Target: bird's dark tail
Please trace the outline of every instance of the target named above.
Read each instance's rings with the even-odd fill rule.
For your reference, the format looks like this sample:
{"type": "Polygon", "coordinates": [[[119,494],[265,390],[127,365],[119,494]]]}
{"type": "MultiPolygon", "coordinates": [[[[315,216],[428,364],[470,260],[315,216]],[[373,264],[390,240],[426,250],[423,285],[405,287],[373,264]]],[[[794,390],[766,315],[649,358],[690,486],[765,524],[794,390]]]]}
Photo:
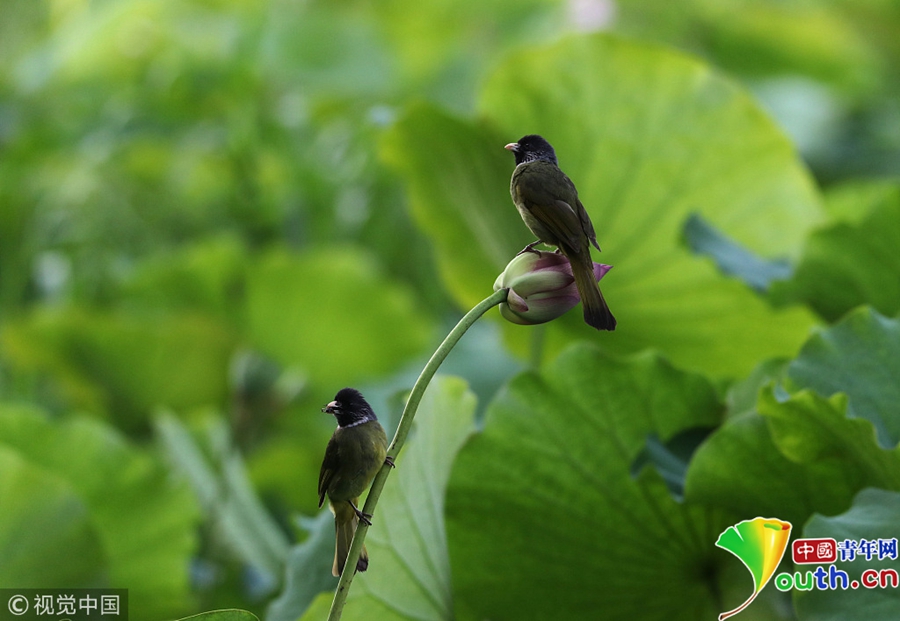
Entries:
{"type": "MultiPolygon", "coordinates": [[[[336,506],[332,506],[335,516],[336,543],[335,556],[332,571],[334,576],[339,577],[343,571],[349,551],[352,540],[359,522],[357,515],[349,503],[341,502],[336,506]]],[[[356,569],[361,572],[367,570],[368,564],[368,554],[364,545],[356,569]]],[[[358,497],[352,501],[354,505],[358,505],[358,497]]]]}
{"type": "Polygon", "coordinates": [[[599,330],[614,330],[617,323],[602,295],[593,272],[593,265],[587,245],[582,252],[575,256],[568,255],[576,285],[583,305],[584,319],[587,324],[599,330]]]}

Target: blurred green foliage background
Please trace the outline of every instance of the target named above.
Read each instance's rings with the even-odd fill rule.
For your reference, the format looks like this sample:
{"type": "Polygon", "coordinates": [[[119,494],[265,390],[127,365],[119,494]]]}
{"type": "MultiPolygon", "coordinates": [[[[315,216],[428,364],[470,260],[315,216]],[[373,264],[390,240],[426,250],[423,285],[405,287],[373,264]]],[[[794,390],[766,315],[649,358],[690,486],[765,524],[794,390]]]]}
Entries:
{"type": "MultiPolygon", "coordinates": [[[[440,559],[414,586],[430,612],[390,605],[375,576],[358,587],[386,607],[376,618],[526,618],[539,608],[486,601],[482,588],[516,599],[515,582],[494,579],[493,553],[473,534],[497,511],[471,506],[470,499],[496,492],[477,485],[488,434],[460,450],[499,389],[498,422],[528,384],[519,370],[563,369],[585,355],[601,374],[627,369],[612,385],[625,392],[666,379],[670,398],[690,394],[678,424],[636,426],[623,462],[601,466],[624,474],[650,434],[666,440],[693,426],[718,427],[719,443],[704,443],[697,471],[673,475],[720,517],[708,519],[709,532],[755,511],[753,492],[716,505],[735,480],[717,482],[733,423],[755,428],[764,454],[779,455],[763,418],[779,419],[765,389],[752,421],[745,417],[767,379],[779,378],[815,328],[834,324],[860,304],[881,314],[853,315],[868,335],[900,309],[900,3],[892,0],[499,0],[347,1],[223,0],[5,0],[0,25],[0,541],[0,586],[128,587],[133,619],[163,619],[234,605],[274,619],[298,618],[319,592],[330,590],[330,519],[316,512],[315,477],[334,421],[318,411],[345,384],[361,388],[389,427],[396,424],[403,394],[450,324],[488,292],[494,277],[529,238],[507,196],[512,160],[500,147],[526,133],[546,134],[581,191],[612,270],[603,286],[621,329],[600,336],[580,324],[578,311],[543,330],[482,321],[450,358],[444,370],[465,378],[478,400],[448,379],[432,405],[461,418],[435,436],[453,439],[427,489],[450,500],[448,532],[439,513],[421,554],[440,559]],[[586,341],[603,351],[598,360],[578,349],[553,363],[565,348],[586,341]]],[[[822,504],[783,505],[781,516],[803,522],[817,511],[842,512],[863,484],[895,491],[896,478],[862,475],[822,504]]],[[[896,447],[896,408],[872,409],[882,451],[896,447]]],[[[554,427],[569,412],[549,399],[542,413],[554,427]]],[[[755,618],[793,618],[777,600],[755,618]]],[[[724,568],[724,602],[743,593],[724,568]]],[[[793,474],[815,493],[820,480],[805,470],[793,474]]],[[[381,540],[387,550],[403,549],[402,532],[381,540]]],[[[620,601],[607,618],[638,618],[620,601]]],[[[884,395],[889,376],[858,393],[884,395]]],[[[415,498],[421,482],[407,481],[399,494],[415,498]]],[[[591,602],[564,615],[590,619],[591,602]]],[[[821,396],[854,391],[839,381],[821,396]]],[[[374,530],[372,574],[378,571],[378,536],[374,530]]],[[[677,519],[697,520],[696,506],[677,519]]],[[[526,440],[511,453],[535,450],[526,440]]]]}

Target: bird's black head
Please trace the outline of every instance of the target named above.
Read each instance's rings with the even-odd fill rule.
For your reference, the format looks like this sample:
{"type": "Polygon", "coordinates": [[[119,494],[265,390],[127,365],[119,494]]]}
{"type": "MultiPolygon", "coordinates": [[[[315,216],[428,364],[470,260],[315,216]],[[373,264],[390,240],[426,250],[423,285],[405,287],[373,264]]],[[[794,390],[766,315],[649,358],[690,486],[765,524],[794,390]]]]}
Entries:
{"type": "Polygon", "coordinates": [[[515,143],[506,144],[505,148],[513,152],[515,156],[516,165],[526,162],[539,160],[548,161],[558,165],[557,159],[553,148],[544,138],[539,135],[534,134],[524,136],[515,143]]]}
{"type": "Polygon", "coordinates": [[[322,411],[334,415],[340,427],[347,427],[378,419],[369,404],[359,391],[348,387],[340,390],[332,401],[322,408],[322,411]]]}

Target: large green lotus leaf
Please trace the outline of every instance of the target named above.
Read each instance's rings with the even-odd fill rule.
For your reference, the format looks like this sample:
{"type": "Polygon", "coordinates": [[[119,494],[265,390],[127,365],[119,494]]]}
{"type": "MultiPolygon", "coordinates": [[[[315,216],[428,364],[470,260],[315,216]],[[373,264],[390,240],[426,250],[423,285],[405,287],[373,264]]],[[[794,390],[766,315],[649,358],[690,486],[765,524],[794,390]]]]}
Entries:
{"type": "MultiPolygon", "coordinates": [[[[859,553],[853,561],[842,561],[838,557],[837,568],[847,572],[849,580],[861,580],[863,572],[868,570],[900,572],[900,560],[887,558],[878,559],[877,541],[898,538],[897,525],[900,520],[900,493],[876,489],[865,489],[857,495],[851,508],[843,514],[830,517],[815,515],[806,525],[803,531],[803,537],[816,538],[832,538],[839,542],[849,541],[858,542],[863,539],[876,542],[874,556],[868,559],[859,553]]],[[[874,621],[894,621],[900,608],[900,591],[888,582],[886,587],[826,590],[794,591],[795,607],[799,621],[843,621],[849,619],[863,619],[874,621]]],[[[814,570],[815,566],[797,565],[795,571],[814,570]]]]}
{"type": "MultiPolygon", "coordinates": [[[[346,620],[450,620],[455,616],[445,529],[444,505],[445,491],[457,453],[474,429],[475,397],[463,380],[451,377],[438,377],[432,382],[419,406],[409,443],[382,493],[365,543],[369,553],[370,563],[368,571],[355,577],[342,617],[346,620]]],[[[304,621],[322,618],[320,612],[329,598],[323,597],[316,601],[304,617],[304,621]]]]}
{"type": "Polygon", "coordinates": [[[356,250],[345,248],[294,253],[275,249],[259,259],[249,270],[247,285],[247,328],[252,344],[285,366],[297,366],[316,382],[345,385],[360,377],[389,372],[411,356],[419,353],[429,337],[430,322],[416,306],[411,290],[382,275],[373,263],[374,259],[356,250]]]}
{"type": "MultiPolygon", "coordinates": [[[[462,121],[420,104],[409,109],[382,142],[383,158],[406,178],[414,217],[434,242],[443,277],[457,300],[466,307],[485,297],[494,278],[530,236],[510,200],[507,189],[514,162],[501,146],[527,133],[541,132],[555,146],[563,169],[572,178],[593,221],[603,253],[594,257],[616,267],[603,281],[603,291],[620,323],[615,334],[598,336],[582,324],[578,310],[549,325],[547,343],[553,351],[565,346],[572,338],[601,338],[605,347],[618,352],[635,352],[650,345],[661,349],[677,363],[722,374],[747,373],[760,358],[794,353],[811,325],[811,315],[800,309],[774,311],[741,283],[722,276],[710,261],[690,255],[681,242],[684,223],[695,212],[730,239],[763,257],[795,257],[807,231],[821,219],[819,196],[789,142],[746,92],[697,61],[672,51],[601,36],[573,37],[550,47],[530,47],[502,64],[487,81],[481,97],[481,123],[462,121]]],[[[511,327],[508,332],[512,344],[523,352],[531,328],[511,327]]]]}
{"type": "Polygon", "coordinates": [[[773,515],[799,525],[814,512],[830,515],[846,510],[854,495],[867,485],[900,490],[900,455],[890,439],[880,445],[875,430],[884,429],[886,438],[898,426],[897,361],[900,357],[900,328],[897,321],[886,319],[867,309],[859,309],[837,325],[811,336],[798,357],[787,365],[776,361],[761,365],[751,378],[735,386],[728,397],[734,411],[694,454],[686,479],[686,497],[690,500],[731,510],[742,516],[773,515]],[[774,388],[773,381],[785,376],[797,392],[790,396],[774,388]]]}
{"type": "Polygon", "coordinates": [[[793,300],[800,300],[808,304],[827,320],[834,321],[856,306],[867,304],[884,314],[892,316],[900,312],[900,197],[900,187],[895,186],[893,192],[885,195],[861,186],[856,211],[868,214],[859,222],[838,222],[814,232],[807,242],[801,259],[792,278],[780,286],[777,294],[793,300]]]}
{"type": "Polygon", "coordinates": [[[884,448],[894,448],[900,441],[900,338],[900,320],[886,318],[867,307],[854,311],[833,327],[820,331],[809,339],[798,356],[788,367],[787,374],[791,386],[797,388],[809,388],[826,397],[841,392],[849,397],[848,416],[869,420],[877,430],[879,444],[884,448]]]}
{"type": "MultiPolygon", "coordinates": [[[[72,418],[62,422],[54,422],[36,413],[4,408],[0,413],[0,443],[18,452],[24,459],[66,483],[85,507],[106,559],[105,578],[111,587],[128,587],[133,617],[140,619],[171,617],[185,612],[190,606],[189,564],[191,556],[196,550],[197,508],[189,489],[173,482],[167,470],[159,461],[131,446],[111,428],[91,418],[72,418]]],[[[41,559],[48,567],[57,564],[64,550],[54,549],[41,559]]],[[[51,487],[34,491],[44,495],[51,487]]],[[[94,581],[96,576],[92,574],[82,579],[94,581]]]]}
{"type": "Polygon", "coordinates": [[[760,393],[759,411],[768,421],[773,440],[783,455],[798,463],[839,463],[844,479],[853,481],[857,491],[866,486],[872,486],[900,490],[900,448],[885,450],[878,446],[873,423],[864,419],[847,417],[847,395],[838,394],[826,399],[807,389],[784,399],[777,398],[774,387],[769,386],[760,393]]]}
{"type": "Polygon", "coordinates": [[[67,398],[74,406],[112,414],[120,426],[131,429],[145,425],[149,412],[161,404],[180,409],[223,402],[227,393],[228,362],[236,343],[236,335],[222,323],[208,316],[189,312],[173,314],[99,312],[69,308],[65,313],[52,310],[36,312],[24,319],[7,325],[1,336],[11,359],[20,367],[48,373],[56,380],[67,398]]]}
{"type": "Polygon", "coordinates": [[[690,502],[728,510],[744,519],[760,516],[774,516],[797,525],[802,524],[815,511],[832,514],[845,510],[860,484],[855,472],[847,472],[843,461],[828,461],[811,464],[799,464],[787,458],[774,443],[766,419],[753,410],[731,417],[696,450],[689,465],[685,482],[685,498],[690,502]]]}
{"type": "Polygon", "coordinates": [[[710,435],[693,454],[685,479],[685,496],[689,501],[726,509],[747,520],[756,516],[775,516],[796,525],[803,524],[813,512],[832,514],[845,510],[859,486],[858,477],[846,471],[844,463],[835,461],[800,464],[783,455],[773,440],[769,424],[758,412],[759,392],[783,376],[789,361],[770,360],[762,363],[745,379],[732,385],[726,396],[728,411],[725,422],[710,435]]]}
{"type": "Polygon", "coordinates": [[[90,514],[83,501],[64,479],[25,460],[21,454],[6,445],[0,436],[0,534],[0,583],[5,588],[42,586],[59,588],[102,584],[103,572],[107,560],[98,534],[90,520],[90,514]],[[57,562],[63,550],[67,562],[57,562]]]}
{"type": "Polygon", "coordinates": [[[516,377],[488,408],[483,432],[471,438],[456,459],[447,494],[447,529],[457,610],[464,618],[485,619],[603,619],[709,619],[725,608],[712,594],[721,589],[719,568],[726,557],[716,554],[714,542],[732,517],[695,505],[675,502],[655,469],[645,468],[636,477],[631,474],[632,463],[652,433],[664,443],[683,430],[718,425],[723,411],[713,386],[702,376],[679,371],[654,354],[644,354],[624,360],[614,358],[587,344],[569,348],[541,374],[529,372],[516,377]]]}

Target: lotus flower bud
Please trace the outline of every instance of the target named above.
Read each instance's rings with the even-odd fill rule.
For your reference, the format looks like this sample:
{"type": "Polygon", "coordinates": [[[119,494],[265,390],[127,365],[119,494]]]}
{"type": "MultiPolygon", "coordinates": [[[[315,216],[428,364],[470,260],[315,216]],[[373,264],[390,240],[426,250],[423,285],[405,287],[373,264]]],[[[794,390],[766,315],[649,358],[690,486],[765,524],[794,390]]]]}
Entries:
{"type": "MultiPolygon", "coordinates": [[[[494,284],[494,290],[508,289],[508,297],[506,302],[500,305],[501,315],[511,322],[522,325],[532,325],[544,323],[560,317],[580,302],[580,297],[576,287],[569,260],[563,254],[531,250],[519,254],[508,264],[503,273],[499,275],[494,284]]],[[[598,282],[612,266],[594,263],[594,275],[598,282]]]]}

